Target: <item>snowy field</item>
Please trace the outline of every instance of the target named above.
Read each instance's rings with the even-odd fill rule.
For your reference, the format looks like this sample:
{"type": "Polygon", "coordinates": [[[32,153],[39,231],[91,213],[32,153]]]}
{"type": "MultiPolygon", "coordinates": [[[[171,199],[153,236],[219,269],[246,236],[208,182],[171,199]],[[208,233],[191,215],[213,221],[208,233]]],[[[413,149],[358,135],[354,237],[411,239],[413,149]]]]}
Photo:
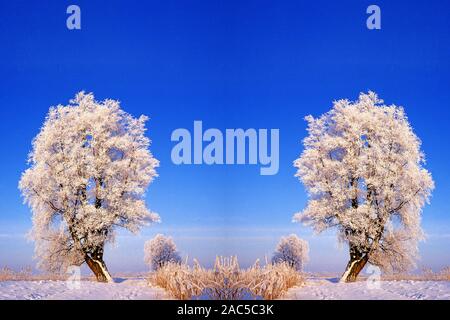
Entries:
{"type": "Polygon", "coordinates": [[[155,300],[169,299],[166,293],[162,288],[156,288],[148,287],[145,279],[116,279],[116,283],[109,284],[90,281],[81,281],[79,288],[71,287],[71,284],[64,281],[53,281],[49,280],[41,281],[6,281],[0,282],[0,300],[12,299],[27,300],[37,300],[41,299],[56,300],[129,300],[133,299],[146,300],[152,299],[155,300]]]}
{"type": "MultiPolygon", "coordinates": [[[[114,300],[123,299],[127,300],[132,299],[148,300],[153,299],[161,300],[170,298],[162,288],[148,287],[146,281],[140,277],[135,279],[116,279],[117,283],[107,284],[90,281],[80,281],[80,288],[71,288],[66,281],[6,281],[0,282],[0,300],[12,299],[29,300],[47,299],[52,300],[94,300],[99,299],[114,300]]],[[[343,284],[337,283],[335,279],[309,279],[304,287],[292,287],[282,299],[295,300],[338,299],[364,299],[369,300],[392,299],[396,300],[415,299],[450,299],[450,281],[413,281],[409,280],[395,281],[381,281],[378,287],[370,288],[364,280],[355,283],[343,284]]]]}
{"type": "Polygon", "coordinates": [[[335,300],[407,300],[411,299],[422,300],[450,300],[450,281],[413,281],[409,280],[393,281],[379,281],[379,286],[362,281],[351,283],[338,283],[336,279],[308,279],[306,285],[307,286],[291,288],[283,298],[287,300],[318,300],[322,299],[335,300]]]}

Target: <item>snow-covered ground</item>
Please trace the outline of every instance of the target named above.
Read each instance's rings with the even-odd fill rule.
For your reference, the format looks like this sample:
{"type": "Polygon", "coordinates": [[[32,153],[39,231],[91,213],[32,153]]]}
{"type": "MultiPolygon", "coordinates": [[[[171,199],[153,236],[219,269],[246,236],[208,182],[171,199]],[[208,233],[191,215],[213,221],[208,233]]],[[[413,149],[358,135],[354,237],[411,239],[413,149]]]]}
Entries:
{"type": "MultiPolygon", "coordinates": [[[[139,278],[130,279],[116,279],[116,283],[110,284],[99,283],[91,281],[81,281],[79,288],[64,281],[6,281],[0,282],[0,300],[13,299],[31,300],[42,299],[75,299],[79,300],[86,299],[104,299],[108,300],[123,299],[139,299],[143,300],[154,299],[171,299],[163,289],[148,286],[146,280],[139,278]]],[[[282,299],[302,300],[321,299],[365,299],[369,300],[392,299],[396,300],[411,299],[450,299],[450,281],[379,281],[379,286],[362,281],[346,284],[337,283],[335,279],[312,278],[307,280],[306,286],[291,288],[282,299]]]]}
{"type": "Polygon", "coordinates": [[[450,299],[450,281],[412,281],[408,280],[396,281],[381,281],[377,283],[368,283],[365,281],[360,281],[353,283],[338,283],[336,279],[308,279],[305,286],[291,288],[282,299],[297,300],[314,300],[318,299],[339,300],[343,300],[347,299],[352,300],[379,300],[386,299],[391,300],[424,299],[428,299],[432,300],[437,299],[450,299]]]}
{"type": "Polygon", "coordinates": [[[107,284],[90,281],[83,281],[79,282],[79,287],[75,284],[64,281],[52,281],[48,280],[42,281],[8,281],[0,282],[0,300],[12,299],[27,300],[47,299],[50,300],[94,300],[99,299],[103,300],[130,299],[138,299],[142,300],[155,299],[160,300],[169,298],[165,291],[160,288],[149,287],[144,279],[116,279],[116,283],[107,284]]]}

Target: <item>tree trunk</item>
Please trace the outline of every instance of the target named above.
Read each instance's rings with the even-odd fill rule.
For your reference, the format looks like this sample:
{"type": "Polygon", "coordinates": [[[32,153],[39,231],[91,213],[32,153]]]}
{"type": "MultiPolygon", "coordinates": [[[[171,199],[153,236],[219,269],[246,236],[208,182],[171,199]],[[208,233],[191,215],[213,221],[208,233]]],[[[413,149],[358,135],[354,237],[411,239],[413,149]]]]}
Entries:
{"type": "Polygon", "coordinates": [[[93,254],[90,256],[86,254],[85,259],[85,260],[87,264],[94,274],[95,275],[98,282],[114,282],[103,260],[103,249],[101,248],[97,248],[99,249],[94,250],[93,254]]]}
{"type": "Polygon", "coordinates": [[[350,246],[350,259],[348,263],[345,271],[342,276],[340,280],[340,282],[355,282],[359,273],[360,273],[366,264],[368,260],[368,255],[364,253],[362,253],[356,248],[352,246],[350,246]]]}

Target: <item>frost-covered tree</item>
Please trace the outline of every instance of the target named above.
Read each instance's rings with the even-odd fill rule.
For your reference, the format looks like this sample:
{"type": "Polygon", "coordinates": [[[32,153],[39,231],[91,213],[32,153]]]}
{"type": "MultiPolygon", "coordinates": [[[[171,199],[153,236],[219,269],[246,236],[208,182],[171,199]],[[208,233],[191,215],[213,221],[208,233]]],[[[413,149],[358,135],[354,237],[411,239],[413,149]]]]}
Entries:
{"type": "Polygon", "coordinates": [[[367,262],[382,268],[385,271],[401,271],[413,266],[417,253],[417,242],[423,238],[420,222],[422,208],[428,200],[434,185],[430,173],[423,168],[424,156],[420,149],[421,143],[411,127],[402,107],[384,105],[375,93],[361,94],[356,102],[341,100],[334,102],[333,109],[316,119],[311,116],[306,117],[308,124],[308,135],[304,140],[304,150],[299,159],[294,161],[294,166],[298,169],[296,175],[304,183],[309,195],[308,203],[304,211],[295,215],[294,220],[312,225],[317,232],[333,227],[337,227],[339,239],[349,246],[350,258],[341,281],[354,281],[367,262]]]}
{"type": "Polygon", "coordinates": [[[281,238],[277,246],[272,258],[272,263],[276,263],[285,262],[291,267],[298,271],[302,271],[304,266],[309,260],[309,247],[308,242],[300,238],[296,234],[292,234],[281,238]]]}
{"type": "Polygon", "coordinates": [[[22,175],[19,186],[33,213],[33,226],[29,236],[36,242],[36,256],[40,268],[52,271],[65,271],[69,265],[80,265],[85,262],[94,273],[98,281],[107,282],[112,280],[103,259],[105,244],[114,239],[116,228],[122,227],[136,233],[143,225],[158,221],[159,217],[147,209],[144,198],[144,192],[157,174],[155,170],[159,163],[149,151],[150,140],[144,135],[147,117],[141,116],[136,119],[121,109],[118,101],[108,99],[101,102],[96,101],[93,95],[81,92],[66,106],[61,105],[51,107],[39,134],[35,137],[29,159],[30,167],[22,175]]]}
{"type": "Polygon", "coordinates": [[[144,246],[144,262],[148,265],[154,270],[156,270],[162,267],[168,263],[181,263],[181,258],[177,250],[175,243],[171,237],[167,237],[161,234],[157,234],[154,238],[147,241],[144,246]]]}

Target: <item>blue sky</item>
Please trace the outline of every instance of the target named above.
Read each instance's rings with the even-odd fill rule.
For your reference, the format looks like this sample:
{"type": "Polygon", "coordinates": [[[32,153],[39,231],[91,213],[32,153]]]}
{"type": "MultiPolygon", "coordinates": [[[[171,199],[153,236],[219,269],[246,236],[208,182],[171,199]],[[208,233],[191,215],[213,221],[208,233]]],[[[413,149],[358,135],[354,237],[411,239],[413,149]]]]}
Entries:
{"type": "Polygon", "coordinates": [[[110,98],[119,99],[124,109],[134,115],[147,114],[150,118],[148,135],[154,141],[151,150],[161,162],[159,177],[148,189],[148,206],[162,216],[162,224],[143,229],[138,237],[121,231],[114,249],[107,250],[106,259],[112,272],[145,270],[142,260],[144,242],[158,232],[173,235],[184,256],[197,257],[203,264],[209,265],[217,254],[237,254],[244,265],[271,253],[280,236],[294,232],[311,242],[311,262],[307,269],[313,271],[343,271],[348,252],[338,249],[333,232],[314,237],[309,229],[291,222],[292,214],[305,208],[306,194],[303,187],[295,177],[292,162],[302,151],[301,141],[306,134],[304,116],[311,114],[317,116],[327,111],[333,100],[341,98],[356,99],[360,91],[374,90],[387,102],[404,106],[414,130],[421,139],[436,186],[430,205],[423,212],[423,226],[429,237],[421,246],[422,260],[418,263],[438,269],[450,263],[450,206],[448,200],[450,185],[448,166],[450,133],[448,129],[450,92],[450,3],[444,1],[290,1],[134,1],[76,1],[1,1],[0,6],[0,137],[2,145],[0,164],[0,264],[16,268],[32,264],[33,244],[26,241],[23,236],[31,226],[31,213],[23,203],[16,185],[24,169],[32,138],[38,133],[49,106],[67,102],[79,90],[93,91],[98,99],[110,98]],[[194,120],[202,120],[204,128],[280,128],[280,170],[276,176],[259,176],[259,166],[175,166],[170,159],[172,131],[177,128],[192,128],[194,120]],[[66,28],[66,7],[71,4],[80,5],[82,17],[82,30],[71,31],[66,28]],[[382,30],[366,29],[366,7],[374,2],[381,7],[382,30]]]}

